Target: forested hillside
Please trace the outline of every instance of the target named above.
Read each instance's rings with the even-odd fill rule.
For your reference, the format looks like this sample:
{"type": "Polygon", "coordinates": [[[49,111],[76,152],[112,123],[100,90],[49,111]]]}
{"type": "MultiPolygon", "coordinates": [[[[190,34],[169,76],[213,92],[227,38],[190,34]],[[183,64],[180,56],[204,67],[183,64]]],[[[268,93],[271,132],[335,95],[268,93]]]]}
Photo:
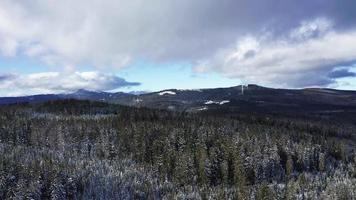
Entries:
{"type": "Polygon", "coordinates": [[[190,113],[127,107],[118,105],[72,100],[62,100],[32,105],[24,104],[0,106],[0,199],[260,199],[356,199],[356,128],[354,124],[329,121],[325,119],[312,121],[308,119],[279,116],[274,117],[255,114],[235,114],[229,116],[211,112],[190,113]]]}

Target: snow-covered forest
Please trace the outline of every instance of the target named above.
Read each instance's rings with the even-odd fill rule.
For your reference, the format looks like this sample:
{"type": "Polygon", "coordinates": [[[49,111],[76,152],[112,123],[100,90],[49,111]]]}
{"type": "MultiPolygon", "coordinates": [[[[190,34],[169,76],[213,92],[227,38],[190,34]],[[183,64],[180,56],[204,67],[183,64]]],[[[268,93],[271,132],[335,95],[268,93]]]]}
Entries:
{"type": "Polygon", "coordinates": [[[64,100],[32,105],[26,104],[0,107],[0,199],[259,199],[356,199],[356,129],[355,125],[323,120],[310,120],[252,115],[230,115],[198,114],[128,107],[85,101],[64,100]]]}

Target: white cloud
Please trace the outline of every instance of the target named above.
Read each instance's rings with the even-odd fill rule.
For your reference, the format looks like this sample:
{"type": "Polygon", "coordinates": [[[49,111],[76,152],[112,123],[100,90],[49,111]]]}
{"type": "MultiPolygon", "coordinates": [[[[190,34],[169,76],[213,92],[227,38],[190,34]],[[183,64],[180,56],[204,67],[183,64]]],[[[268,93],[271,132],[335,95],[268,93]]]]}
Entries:
{"type": "Polygon", "coordinates": [[[49,72],[43,73],[38,73],[23,75],[13,74],[0,76],[0,91],[5,91],[9,96],[13,96],[35,94],[61,93],[66,92],[71,92],[75,91],[79,89],[85,89],[99,91],[104,91],[113,90],[121,87],[125,87],[139,85],[139,83],[128,82],[123,79],[111,74],[106,74],[98,72],[79,72],[71,73],[49,72]],[[12,91],[7,91],[10,87],[12,91]]]}
{"type": "Polygon", "coordinates": [[[223,73],[227,76],[241,79],[248,82],[284,87],[326,86],[335,82],[334,78],[327,75],[337,68],[355,62],[356,58],[356,31],[340,32],[333,31],[331,22],[324,19],[317,19],[309,22],[303,22],[301,26],[293,29],[287,37],[275,38],[261,36],[253,37],[249,37],[238,40],[236,47],[219,50],[212,59],[208,59],[197,65],[196,70],[199,72],[213,70],[223,73]]]}
{"type": "Polygon", "coordinates": [[[309,39],[315,37],[319,37],[324,34],[332,30],[333,24],[333,23],[330,19],[324,18],[316,18],[316,19],[309,21],[303,21],[300,26],[291,31],[290,36],[290,37],[298,40],[309,39]]]}

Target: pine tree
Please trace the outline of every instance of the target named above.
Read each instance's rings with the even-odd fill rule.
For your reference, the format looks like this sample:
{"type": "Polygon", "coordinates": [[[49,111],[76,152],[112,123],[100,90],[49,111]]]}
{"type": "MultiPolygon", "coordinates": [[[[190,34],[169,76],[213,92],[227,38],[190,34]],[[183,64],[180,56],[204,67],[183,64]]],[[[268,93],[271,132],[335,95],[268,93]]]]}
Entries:
{"type": "Polygon", "coordinates": [[[286,163],[286,174],[288,178],[292,175],[294,168],[293,161],[291,156],[288,156],[286,163]]]}
{"type": "Polygon", "coordinates": [[[236,190],[236,199],[243,200],[243,199],[247,199],[247,186],[246,181],[245,172],[243,164],[243,161],[240,154],[240,151],[237,151],[236,155],[235,153],[234,170],[234,182],[236,190]]]}
{"type": "Polygon", "coordinates": [[[207,178],[205,170],[206,154],[205,149],[202,147],[198,147],[197,151],[196,152],[196,158],[197,162],[196,163],[197,181],[199,185],[205,185],[207,182],[207,178]]]}
{"type": "Polygon", "coordinates": [[[322,172],[325,170],[325,154],[321,153],[319,153],[318,166],[318,170],[322,172]]]}
{"type": "Polygon", "coordinates": [[[263,183],[259,188],[257,193],[256,196],[256,200],[272,200],[276,199],[274,197],[273,191],[270,189],[266,183],[263,183]]]}

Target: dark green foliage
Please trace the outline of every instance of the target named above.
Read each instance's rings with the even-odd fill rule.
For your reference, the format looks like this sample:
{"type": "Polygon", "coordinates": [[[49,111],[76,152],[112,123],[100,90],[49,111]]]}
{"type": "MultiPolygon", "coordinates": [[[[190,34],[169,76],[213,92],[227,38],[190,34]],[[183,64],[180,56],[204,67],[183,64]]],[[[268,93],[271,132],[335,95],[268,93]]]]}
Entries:
{"type": "Polygon", "coordinates": [[[356,187],[355,166],[355,142],[350,135],[350,128],[336,124],[308,123],[308,121],[264,118],[253,116],[222,116],[179,113],[141,108],[132,108],[116,105],[84,101],[66,100],[34,105],[17,105],[0,107],[0,199],[30,198],[35,199],[203,199],[292,199],[296,198],[315,199],[351,198],[355,196],[356,187]],[[334,134],[330,137],[330,132],[342,132],[343,134],[334,134]]]}
{"type": "Polygon", "coordinates": [[[256,200],[271,200],[275,199],[273,192],[264,182],[258,189],[258,191],[256,195],[256,200]]]}

